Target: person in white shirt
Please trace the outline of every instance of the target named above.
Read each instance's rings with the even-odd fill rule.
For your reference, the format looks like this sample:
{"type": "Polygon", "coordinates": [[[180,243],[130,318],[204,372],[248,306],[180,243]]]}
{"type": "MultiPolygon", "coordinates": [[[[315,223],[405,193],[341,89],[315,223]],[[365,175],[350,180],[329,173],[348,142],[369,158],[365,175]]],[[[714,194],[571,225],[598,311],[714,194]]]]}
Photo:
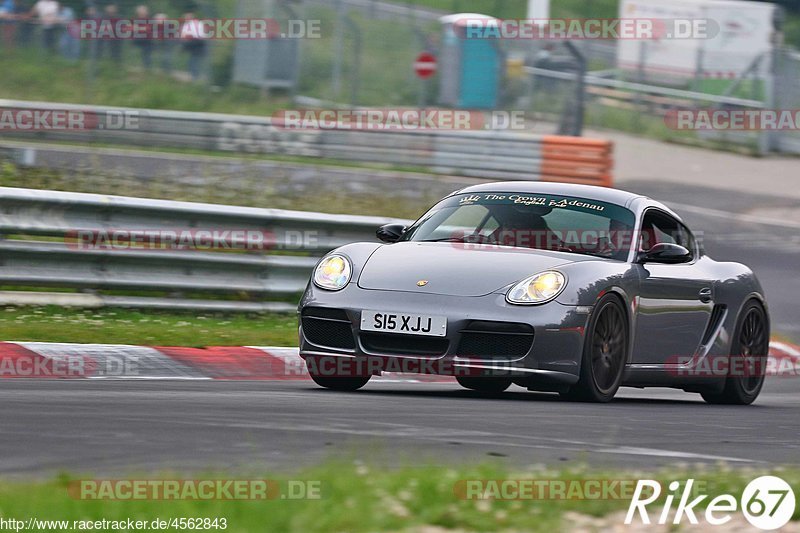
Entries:
{"type": "Polygon", "coordinates": [[[34,5],[31,11],[31,15],[37,17],[38,21],[41,25],[42,29],[45,48],[50,51],[55,51],[56,43],[56,36],[58,28],[60,7],[59,3],[55,0],[38,0],[34,5]]]}
{"type": "Polygon", "coordinates": [[[193,80],[196,81],[201,78],[203,64],[205,59],[207,43],[206,40],[210,37],[204,29],[194,13],[190,12],[184,16],[184,22],[181,28],[181,38],[184,48],[189,54],[189,70],[193,80]]]}

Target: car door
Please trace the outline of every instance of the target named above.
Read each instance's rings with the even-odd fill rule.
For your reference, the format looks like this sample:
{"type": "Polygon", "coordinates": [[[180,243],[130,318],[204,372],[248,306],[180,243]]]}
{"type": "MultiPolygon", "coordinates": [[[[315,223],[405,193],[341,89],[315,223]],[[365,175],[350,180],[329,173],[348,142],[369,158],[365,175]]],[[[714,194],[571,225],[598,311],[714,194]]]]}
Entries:
{"type": "Polygon", "coordinates": [[[713,283],[703,266],[700,251],[693,236],[685,226],[666,212],[656,209],[649,209],[643,216],[640,237],[640,251],[645,251],[655,244],[667,242],[683,246],[692,252],[691,260],[678,264],[662,264],[649,262],[637,265],[640,278],[640,291],[635,300],[635,332],[632,364],[660,365],[675,362],[680,358],[692,357],[699,348],[713,308],[713,283]]]}

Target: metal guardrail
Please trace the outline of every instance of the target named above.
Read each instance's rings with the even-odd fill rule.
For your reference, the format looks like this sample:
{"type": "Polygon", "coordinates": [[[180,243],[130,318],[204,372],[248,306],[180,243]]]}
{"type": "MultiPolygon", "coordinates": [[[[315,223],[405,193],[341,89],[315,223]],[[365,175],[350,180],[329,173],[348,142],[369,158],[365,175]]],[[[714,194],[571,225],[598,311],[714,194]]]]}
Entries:
{"type": "Polygon", "coordinates": [[[610,185],[611,145],[608,141],[587,140],[591,143],[605,143],[606,150],[597,161],[600,169],[596,174],[582,171],[575,177],[567,168],[556,174],[544,172],[548,168],[553,169],[545,145],[573,146],[586,140],[581,138],[534,135],[517,132],[493,130],[358,130],[345,127],[335,128],[303,129],[288,127],[279,119],[237,115],[89,106],[69,104],[0,100],[0,113],[6,110],[53,111],[78,111],[91,118],[85,128],[41,129],[37,131],[5,130],[2,135],[8,137],[54,141],[87,142],[132,146],[177,148],[244,153],[259,153],[372,163],[409,167],[423,167],[438,173],[484,178],[559,181],[576,181],[601,185],[610,185]],[[134,118],[126,127],[125,116],[134,118]]]}
{"type": "MultiPolygon", "coordinates": [[[[700,101],[712,104],[721,104],[735,106],[758,108],[766,107],[763,101],[698,92],[646,84],[606,78],[588,75],[583,79],[588,86],[605,87],[661,96],[677,98],[693,101],[700,101]]],[[[552,70],[535,67],[525,67],[525,73],[556,79],[570,81],[574,80],[575,75],[571,73],[552,70]]]]}
{"type": "MultiPolygon", "coordinates": [[[[606,77],[600,72],[584,76],[581,83],[585,86],[586,98],[599,114],[599,109],[628,112],[618,116],[616,120],[625,120],[626,115],[632,128],[641,128],[641,118],[652,117],[663,119],[666,127],[670,127],[671,113],[683,110],[695,111],[713,109],[765,110],[771,107],[767,100],[739,97],[728,94],[716,94],[645,83],[628,81],[606,77]]],[[[698,140],[721,142],[750,147],[765,155],[773,150],[791,152],[796,149],[788,132],[771,132],[766,130],[726,129],[701,128],[693,132],[698,140]]],[[[525,67],[524,71],[534,80],[574,84],[575,73],[535,67],[525,67]]],[[[731,92],[739,84],[732,81],[727,90],[731,92]]],[[[610,75],[619,73],[615,68],[604,72],[610,75]]],[[[542,104],[547,108],[549,103],[545,99],[542,104]]],[[[548,114],[548,109],[542,109],[543,113],[548,114]]],[[[692,132],[685,129],[684,134],[692,132]]]]}
{"type": "MultiPolygon", "coordinates": [[[[0,188],[0,281],[5,287],[66,288],[78,289],[91,294],[53,295],[50,300],[73,305],[204,309],[211,310],[292,310],[294,305],[268,301],[295,295],[304,289],[317,258],[329,250],[350,242],[375,240],[375,228],[390,222],[409,222],[377,217],[335,215],[285,210],[265,209],[39,190],[0,188]],[[82,232],[87,235],[110,235],[116,230],[148,232],[161,231],[187,232],[216,231],[228,236],[234,231],[251,231],[255,235],[270,235],[269,246],[253,251],[246,245],[243,250],[152,249],[129,246],[90,246],[76,237],[82,232]],[[135,293],[129,296],[95,294],[103,290],[135,293]],[[142,296],[139,292],[164,292],[155,297],[142,296]],[[186,297],[204,294],[214,296],[200,298],[186,297]]],[[[42,302],[41,295],[8,292],[0,295],[0,302],[42,302]]]]}

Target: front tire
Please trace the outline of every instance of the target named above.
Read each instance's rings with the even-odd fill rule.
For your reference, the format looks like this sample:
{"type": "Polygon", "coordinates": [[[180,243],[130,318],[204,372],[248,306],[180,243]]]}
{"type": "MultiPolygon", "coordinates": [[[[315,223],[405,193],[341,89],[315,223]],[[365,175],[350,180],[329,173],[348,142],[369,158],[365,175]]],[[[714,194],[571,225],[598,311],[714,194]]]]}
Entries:
{"type": "Polygon", "coordinates": [[[729,363],[729,368],[743,369],[747,375],[736,377],[728,376],[721,392],[704,392],[700,394],[706,402],[711,404],[734,405],[748,405],[754,402],[760,393],[764,383],[767,357],[768,357],[770,332],[768,319],[765,310],[758,302],[751,300],[743,308],[738,319],[731,347],[731,353],[729,363]]]}
{"type": "Polygon", "coordinates": [[[512,382],[512,378],[480,377],[465,377],[457,376],[456,380],[462,387],[479,392],[486,393],[499,393],[503,392],[511,386],[512,382]]]}
{"type": "Polygon", "coordinates": [[[365,386],[371,378],[371,375],[363,376],[348,376],[344,377],[332,376],[324,376],[319,373],[318,365],[313,364],[307,359],[306,364],[311,379],[318,385],[324,388],[336,391],[347,392],[353,392],[365,386]]]}
{"type": "Polygon", "coordinates": [[[622,303],[616,296],[610,294],[603,297],[596,306],[585,339],[579,381],[566,392],[561,394],[565,399],[602,403],[611,401],[620,387],[627,358],[629,343],[628,323],[622,303]]]}

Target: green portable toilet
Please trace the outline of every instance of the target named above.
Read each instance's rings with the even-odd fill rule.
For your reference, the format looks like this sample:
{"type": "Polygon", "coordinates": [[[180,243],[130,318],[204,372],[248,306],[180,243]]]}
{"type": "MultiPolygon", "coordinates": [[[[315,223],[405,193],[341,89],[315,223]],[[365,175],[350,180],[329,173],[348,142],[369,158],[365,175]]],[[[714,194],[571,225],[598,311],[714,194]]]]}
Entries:
{"type": "Polygon", "coordinates": [[[460,13],[445,16],[440,18],[443,33],[440,55],[440,103],[457,108],[480,109],[496,109],[499,101],[500,84],[503,67],[503,57],[497,36],[498,20],[485,15],[470,13],[460,13]]]}

